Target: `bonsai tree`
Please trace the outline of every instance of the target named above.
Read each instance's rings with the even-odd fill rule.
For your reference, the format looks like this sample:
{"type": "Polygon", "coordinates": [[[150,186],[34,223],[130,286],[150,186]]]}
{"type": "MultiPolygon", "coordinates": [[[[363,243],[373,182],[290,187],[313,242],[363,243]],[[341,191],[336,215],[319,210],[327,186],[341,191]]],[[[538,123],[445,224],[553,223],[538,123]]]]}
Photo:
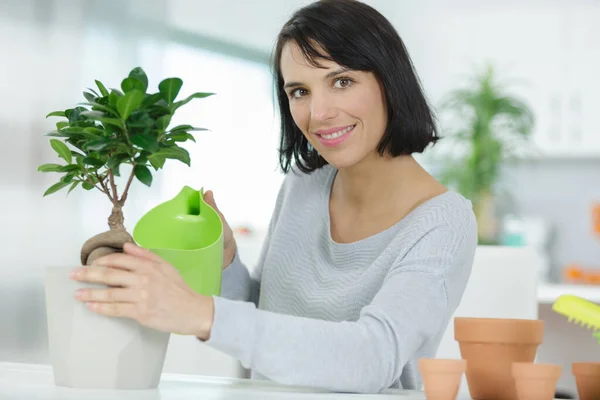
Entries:
{"type": "Polygon", "coordinates": [[[168,158],[191,165],[189,152],[178,144],[196,140],[190,132],[207,130],[189,125],[170,127],[170,123],[177,110],[195,98],[206,98],[214,93],[195,93],[181,100],[176,99],[184,82],[178,77],[163,79],[158,86],[158,92],[148,93],[148,77],[141,67],[135,67],[123,81],[119,89],[107,89],[101,81],[95,81],[99,93],[90,88],[82,93],[87,101],[67,110],[51,112],[47,117],[63,117],[56,125],[56,129],[46,134],[51,137],[50,144],[62,162],[39,165],[38,171],[62,174],[61,178],[44,192],[45,197],[68,187],[67,195],[78,187],[88,191],[95,189],[104,194],[112,205],[112,211],[108,219],[109,230],[87,240],[81,248],[81,263],[87,265],[104,254],[121,251],[125,242],[133,242],[131,235],[125,230],[123,210],[134,179],[149,187],[153,183],[153,171],[161,170],[168,158]],[[122,184],[116,184],[123,172],[122,184]]]}
{"type": "Polygon", "coordinates": [[[515,157],[516,151],[531,135],[534,124],[534,114],[527,104],[509,92],[497,81],[494,69],[489,65],[481,74],[476,75],[468,86],[458,88],[450,92],[442,102],[440,111],[451,118],[448,138],[459,146],[458,151],[443,161],[440,179],[444,184],[455,187],[457,191],[472,201],[478,222],[480,244],[494,244],[496,239],[494,196],[503,163],[515,157]]]}

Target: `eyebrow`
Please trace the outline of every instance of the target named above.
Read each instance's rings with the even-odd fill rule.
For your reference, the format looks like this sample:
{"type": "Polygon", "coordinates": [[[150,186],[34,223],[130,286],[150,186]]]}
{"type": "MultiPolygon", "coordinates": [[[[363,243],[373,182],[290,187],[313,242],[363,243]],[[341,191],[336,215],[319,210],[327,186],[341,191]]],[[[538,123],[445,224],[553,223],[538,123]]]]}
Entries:
{"type": "MultiPolygon", "coordinates": [[[[325,77],[326,80],[343,73],[345,73],[350,70],[346,68],[339,68],[339,69],[329,72],[325,77]]],[[[284,90],[290,88],[295,87],[302,86],[302,83],[298,82],[289,82],[284,85],[284,90]]]]}

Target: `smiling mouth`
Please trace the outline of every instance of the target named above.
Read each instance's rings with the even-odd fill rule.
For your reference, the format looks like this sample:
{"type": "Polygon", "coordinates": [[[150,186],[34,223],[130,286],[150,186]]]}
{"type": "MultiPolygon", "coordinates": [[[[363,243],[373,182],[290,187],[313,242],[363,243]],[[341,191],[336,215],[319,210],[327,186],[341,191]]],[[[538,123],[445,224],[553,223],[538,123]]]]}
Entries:
{"type": "Polygon", "coordinates": [[[317,134],[317,136],[319,136],[324,139],[329,140],[335,139],[340,137],[354,129],[355,125],[352,125],[335,132],[324,134],[317,134]]]}

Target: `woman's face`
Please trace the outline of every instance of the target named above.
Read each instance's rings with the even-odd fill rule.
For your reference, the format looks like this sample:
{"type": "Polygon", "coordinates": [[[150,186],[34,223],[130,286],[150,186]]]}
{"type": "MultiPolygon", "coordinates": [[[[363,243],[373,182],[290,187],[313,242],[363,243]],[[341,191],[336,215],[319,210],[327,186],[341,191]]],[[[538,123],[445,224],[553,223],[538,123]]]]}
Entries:
{"type": "Polygon", "coordinates": [[[300,49],[293,41],[289,41],[282,50],[280,67],[284,82],[284,89],[288,95],[290,111],[295,123],[310,143],[326,161],[339,169],[356,165],[368,157],[375,155],[378,145],[386,129],[387,117],[384,94],[380,85],[374,74],[368,72],[347,70],[334,62],[326,60],[317,60],[325,68],[319,68],[312,65],[304,58],[300,49]]]}

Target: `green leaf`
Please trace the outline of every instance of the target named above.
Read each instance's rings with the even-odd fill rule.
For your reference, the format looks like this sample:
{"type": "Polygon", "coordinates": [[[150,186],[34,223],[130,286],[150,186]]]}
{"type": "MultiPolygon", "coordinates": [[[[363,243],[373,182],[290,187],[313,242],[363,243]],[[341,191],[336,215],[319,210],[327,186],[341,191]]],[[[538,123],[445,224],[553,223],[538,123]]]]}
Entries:
{"type": "Polygon", "coordinates": [[[145,92],[147,90],[148,84],[148,78],[144,70],[140,67],[136,67],[130,71],[129,76],[131,78],[133,78],[137,80],[142,83],[142,88],[141,90],[145,92]]]}
{"type": "Polygon", "coordinates": [[[106,117],[106,116],[107,115],[100,111],[89,111],[87,110],[83,112],[80,114],[90,119],[96,120],[106,117]]]}
{"type": "Polygon", "coordinates": [[[120,128],[121,130],[123,129],[123,125],[121,121],[117,119],[113,118],[104,118],[97,120],[105,126],[108,125],[114,126],[120,128]]]}
{"type": "Polygon", "coordinates": [[[158,129],[163,131],[167,129],[167,128],[170,123],[172,116],[170,115],[163,115],[165,116],[159,117],[156,121],[156,125],[158,129]]]}
{"type": "Polygon", "coordinates": [[[60,121],[56,123],[56,126],[59,131],[60,130],[64,128],[69,126],[69,122],[67,121],[60,121]]]}
{"type": "Polygon", "coordinates": [[[113,168],[112,167],[113,174],[114,176],[119,177],[120,177],[120,167],[121,166],[117,165],[113,168]]]}
{"type": "Polygon", "coordinates": [[[178,125],[170,130],[169,132],[172,133],[178,133],[190,131],[208,131],[208,129],[204,128],[192,127],[194,126],[188,125],[178,125]]]}
{"type": "Polygon", "coordinates": [[[151,172],[146,166],[142,165],[136,165],[134,168],[134,173],[137,179],[141,182],[149,187],[151,186],[152,182],[152,174],[151,172]]]}
{"type": "Polygon", "coordinates": [[[86,157],[83,159],[83,163],[87,165],[91,165],[95,167],[102,167],[105,163],[101,160],[98,159],[94,157],[86,157]]]}
{"type": "Polygon", "coordinates": [[[118,107],[117,106],[118,99],[122,96],[116,91],[114,90],[110,92],[109,99],[109,105],[114,108],[118,107]]]}
{"type": "Polygon", "coordinates": [[[84,128],[82,132],[87,133],[102,137],[104,135],[104,131],[98,128],[92,127],[86,127],[88,128],[84,128]]]}
{"type": "Polygon", "coordinates": [[[167,135],[167,138],[171,139],[176,142],[184,142],[188,140],[190,140],[194,142],[196,142],[194,136],[188,133],[184,132],[185,133],[179,133],[171,134],[167,135]]]}
{"type": "Polygon", "coordinates": [[[79,165],[75,164],[68,164],[70,165],[63,166],[62,165],[59,171],[60,172],[69,172],[69,173],[78,171],[77,172],[81,171],[81,167],[79,165]]]}
{"type": "Polygon", "coordinates": [[[184,82],[179,78],[167,78],[159,83],[159,90],[165,100],[168,104],[172,104],[177,96],[184,82]]]}
{"type": "Polygon", "coordinates": [[[66,183],[62,181],[59,181],[59,182],[51,186],[47,189],[43,195],[43,197],[52,194],[65,187],[69,185],[69,183],[66,183]]]}
{"type": "Polygon", "coordinates": [[[192,94],[185,99],[181,101],[177,102],[172,105],[172,111],[176,110],[180,107],[186,104],[192,100],[198,98],[205,98],[215,94],[213,93],[205,93],[200,92],[192,94]]]}
{"type": "Polygon", "coordinates": [[[53,131],[46,133],[45,136],[56,137],[60,137],[67,138],[72,136],[69,134],[56,131],[53,131]]]}
{"type": "Polygon", "coordinates": [[[132,143],[141,148],[147,150],[151,152],[155,152],[158,148],[158,144],[153,136],[141,134],[131,136],[132,143]]]}
{"type": "Polygon", "coordinates": [[[89,92],[93,94],[96,98],[100,98],[101,96],[93,89],[89,87],[88,88],[86,88],[90,91],[89,92]]]}
{"type": "Polygon", "coordinates": [[[157,170],[162,169],[166,160],[166,157],[156,153],[149,156],[148,160],[153,167],[157,170]]]}
{"type": "Polygon", "coordinates": [[[61,141],[57,139],[51,139],[50,142],[52,148],[56,151],[58,155],[62,158],[69,164],[71,164],[72,160],[72,156],[70,151],[67,145],[61,141]]]}
{"type": "Polygon", "coordinates": [[[108,96],[109,94],[108,90],[106,88],[103,84],[103,83],[98,80],[95,80],[95,82],[98,88],[103,96],[108,96]]]}
{"type": "Polygon", "coordinates": [[[43,164],[38,167],[37,171],[40,172],[59,172],[60,170],[63,166],[58,164],[53,163],[49,163],[47,164],[43,164]]]}
{"type": "Polygon", "coordinates": [[[131,113],[137,109],[141,104],[144,98],[144,93],[138,90],[134,90],[127,93],[123,97],[119,98],[117,104],[117,108],[120,114],[123,121],[127,120],[131,113]]]}
{"type": "Polygon", "coordinates": [[[157,103],[158,101],[162,101],[164,102],[163,98],[163,94],[159,92],[160,93],[149,94],[151,95],[146,95],[146,96],[141,106],[142,108],[146,108],[157,103]]]}
{"type": "Polygon", "coordinates": [[[83,94],[87,101],[88,100],[90,102],[95,102],[96,98],[93,94],[84,91],[83,94]]]}
{"type": "Polygon", "coordinates": [[[105,149],[110,143],[111,142],[105,139],[100,139],[98,140],[93,140],[89,142],[88,142],[84,145],[84,149],[87,151],[99,151],[105,149]]]}
{"type": "Polygon", "coordinates": [[[116,109],[103,105],[100,104],[96,102],[92,102],[90,103],[84,104],[87,105],[91,106],[92,110],[95,111],[103,111],[107,113],[111,114],[116,117],[120,116],[119,115],[116,109]]]}
{"type": "Polygon", "coordinates": [[[45,117],[47,118],[52,116],[65,117],[66,117],[65,112],[63,111],[55,111],[50,113],[45,117]]]}
{"type": "Polygon", "coordinates": [[[86,190],[90,190],[94,188],[96,186],[92,184],[91,183],[86,181],[82,183],[82,188],[86,190]]]}
{"type": "Polygon", "coordinates": [[[65,110],[65,116],[70,120],[68,121],[72,124],[76,122],[84,121],[86,119],[85,115],[81,114],[88,111],[85,107],[76,107],[72,109],[65,110]]]}
{"type": "Polygon", "coordinates": [[[163,157],[169,159],[176,159],[184,163],[190,167],[190,157],[189,153],[186,149],[179,147],[175,145],[170,146],[172,147],[164,148],[153,154],[149,159],[157,157],[163,157]]]}
{"type": "MultiPolygon", "coordinates": [[[[86,116],[88,118],[98,121],[103,124],[106,125],[111,125],[116,126],[122,129],[123,127],[121,121],[115,118],[110,118],[105,116],[107,115],[99,111],[87,111],[82,113],[82,115],[86,116]]],[[[123,98],[119,99],[122,100],[123,98]]]]}
{"type": "Polygon", "coordinates": [[[82,182],[78,180],[78,181],[73,182],[67,193],[67,195],[71,193],[71,192],[82,182]]]}
{"type": "Polygon", "coordinates": [[[73,180],[75,176],[76,175],[71,173],[66,175],[61,178],[61,182],[67,183],[70,184],[73,180]]]}
{"type": "Polygon", "coordinates": [[[121,84],[121,88],[125,94],[135,90],[138,90],[142,92],[145,92],[146,88],[142,82],[137,79],[132,77],[128,77],[123,80],[121,84]]]}

